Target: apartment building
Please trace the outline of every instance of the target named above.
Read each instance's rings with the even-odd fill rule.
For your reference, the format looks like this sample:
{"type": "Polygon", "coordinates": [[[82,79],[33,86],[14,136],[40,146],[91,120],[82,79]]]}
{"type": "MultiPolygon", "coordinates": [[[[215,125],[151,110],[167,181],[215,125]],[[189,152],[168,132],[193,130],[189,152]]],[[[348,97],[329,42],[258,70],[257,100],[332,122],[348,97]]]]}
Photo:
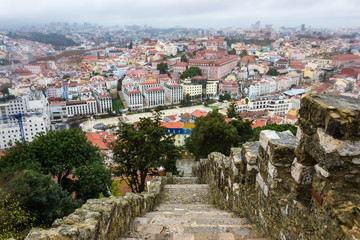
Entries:
{"type": "Polygon", "coordinates": [[[48,104],[47,100],[41,91],[12,99],[6,99],[0,103],[0,149],[6,149],[14,145],[16,142],[21,141],[21,132],[18,119],[14,118],[14,115],[19,114],[23,114],[22,118],[22,126],[24,137],[26,141],[32,141],[38,133],[44,132],[45,133],[50,130],[50,117],[48,104]]]}
{"type": "Polygon", "coordinates": [[[179,84],[175,83],[166,83],[162,86],[164,87],[165,95],[169,100],[172,103],[177,103],[183,100],[184,95],[183,92],[183,86],[179,84]]]}
{"type": "Polygon", "coordinates": [[[144,93],[145,101],[147,105],[147,106],[151,107],[153,106],[164,105],[165,103],[165,92],[163,88],[159,87],[152,87],[147,89],[146,89],[144,93]]]}
{"type": "Polygon", "coordinates": [[[132,109],[139,109],[143,107],[143,99],[142,95],[140,91],[136,89],[124,89],[123,91],[123,95],[128,107],[132,109]]]}

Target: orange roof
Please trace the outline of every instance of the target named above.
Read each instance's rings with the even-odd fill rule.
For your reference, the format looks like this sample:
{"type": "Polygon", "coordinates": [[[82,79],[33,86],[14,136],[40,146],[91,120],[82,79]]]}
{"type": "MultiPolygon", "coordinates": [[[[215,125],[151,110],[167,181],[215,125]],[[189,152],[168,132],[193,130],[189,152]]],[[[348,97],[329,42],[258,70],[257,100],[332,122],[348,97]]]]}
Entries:
{"type": "Polygon", "coordinates": [[[108,148],[108,144],[112,142],[116,139],[116,135],[109,135],[109,133],[107,132],[98,132],[100,133],[94,132],[90,132],[92,133],[87,133],[86,136],[88,140],[93,146],[97,146],[98,147],[102,150],[107,150],[108,148]]]}
{"type": "Polygon", "coordinates": [[[145,91],[164,91],[164,89],[160,87],[152,87],[150,88],[149,88],[145,91]]]}
{"type": "Polygon", "coordinates": [[[252,124],[252,128],[261,127],[265,126],[266,125],[266,121],[264,120],[259,119],[255,119],[252,124]]]}
{"type": "Polygon", "coordinates": [[[199,110],[195,110],[191,115],[195,116],[196,117],[200,117],[208,115],[207,114],[207,112],[203,112],[199,110]]]}
{"type": "Polygon", "coordinates": [[[183,123],[181,122],[163,122],[162,121],[161,126],[168,128],[181,128],[182,130],[183,126],[183,123]]]}
{"type": "Polygon", "coordinates": [[[133,94],[140,93],[140,91],[136,89],[132,89],[134,90],[128,90],[127,93],[129,94],[133,94]]]}

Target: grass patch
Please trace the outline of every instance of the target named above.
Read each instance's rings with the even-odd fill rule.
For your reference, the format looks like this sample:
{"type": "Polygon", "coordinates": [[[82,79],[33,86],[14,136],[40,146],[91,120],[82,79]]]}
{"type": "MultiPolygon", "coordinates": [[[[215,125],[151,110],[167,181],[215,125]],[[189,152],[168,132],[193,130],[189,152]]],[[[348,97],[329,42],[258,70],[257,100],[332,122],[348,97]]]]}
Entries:
{"type": "Polygon", "coordinates": [[[120,98],[115,98],[117,99],[112,99],[113,112],[114,111],[118,111],[116,110],[124,109],[124,106],[120,98]]]}
{"type": "Polygon", "coordinates": [[[221,108],[217,106],[209,106],[209,108],[211,108],[213,110],[219,110],[221,108]]]}

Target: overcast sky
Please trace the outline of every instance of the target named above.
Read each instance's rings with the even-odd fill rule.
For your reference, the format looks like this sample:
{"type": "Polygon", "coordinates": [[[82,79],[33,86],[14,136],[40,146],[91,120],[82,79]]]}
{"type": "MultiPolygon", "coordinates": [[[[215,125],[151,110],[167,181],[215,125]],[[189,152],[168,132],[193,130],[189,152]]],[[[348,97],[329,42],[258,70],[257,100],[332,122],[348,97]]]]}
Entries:
{"type": "Polygon", "coordinates": [[[86,22],[108,26],[121,25],[149,25],[155,27],[170,27],[174,26],[195,27],[239,27],[246,28],[259,19],[263,25],[269,23],[276,27],[285,26],[291,27],[303,24],[319,27],[335,28],[340,27],[360,27],[360,0],[60,0],[0,0],[0,27],[36,24],[46,24],[52,22],[61,22],[65,21],[71,23],[75,22],[80,23],[86,22]]]}

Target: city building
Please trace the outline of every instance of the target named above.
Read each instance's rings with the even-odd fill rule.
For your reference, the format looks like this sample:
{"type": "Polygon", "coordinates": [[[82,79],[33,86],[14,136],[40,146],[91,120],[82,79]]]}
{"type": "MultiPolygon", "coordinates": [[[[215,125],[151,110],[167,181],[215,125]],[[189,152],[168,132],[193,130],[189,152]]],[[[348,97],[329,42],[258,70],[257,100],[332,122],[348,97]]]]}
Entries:
{"type": "Polygon", "coordinates": [[[144,95],[145,101],[148,107],[151,107],[165,104],[165,92],[163,88],[159,87],[152,87],[145,90],[144,95]]]}
{"type": "Polygon", "coordinates": [[[123,95],[128,107],[133,110],[136,109],[141,109],[143,106],[143,97],[140,91],[136,89],[125,89],[121,92],[123,92],[123,95]]]}
{"type": "Polygon", "coordinates": [[[169,103],[177,103],[183,100],[184,95],[183,92],[183,86],[179,84],[175,83],[165,83],[163,86],[165,93],[166,98],[171,102],[169,103]]]}
{"type": "Polygon", "coordinates": [[[12,116],[18,114],[23,114],[21,119],[22,123],[22,128],[24,136],[24,140],[28,141],[32,141],[38,133],[42,132],[47,133],[50,129],[50,115],[48,102],[44,95],[41,91],[33,92],[33,93],[12,99],[3,99],[0,103],[0,149],[5,149],[10,147],[21,140],[21,130],[17,119],[12,116]]]}

